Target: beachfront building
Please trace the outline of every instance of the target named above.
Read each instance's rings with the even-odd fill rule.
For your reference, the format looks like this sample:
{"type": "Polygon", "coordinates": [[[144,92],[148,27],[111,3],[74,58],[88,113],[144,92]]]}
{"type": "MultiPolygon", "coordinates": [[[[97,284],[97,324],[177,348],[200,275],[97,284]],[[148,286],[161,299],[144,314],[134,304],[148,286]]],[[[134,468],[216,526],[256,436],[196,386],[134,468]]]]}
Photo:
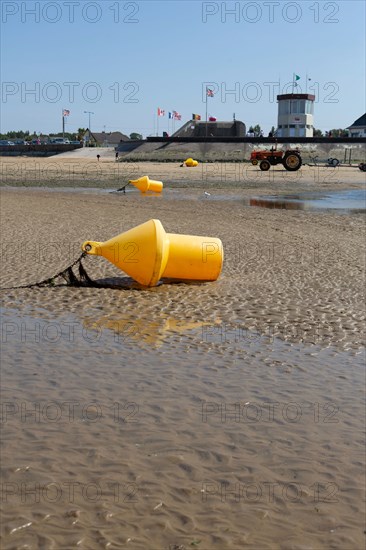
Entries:
{"type": "Polygon", "coordinates": [[[297,94],[282,94],[277,96],[278,104],[278,120],[276,136],[279,137],[313,137],[313,119],[315,95],[309,94],[297,94]]]}
{"type": "Polygon", "coordinates": [[[366,113],[363,115],[354,122],[351,126],[347,127],[347,130],[349,130],[349,136],[352,137],[356,138],[361,137],[366,137],[366,113]]]}
{"type": "Polygon", "coordinates": [[[96,147],[114,147],[118,146],[121,142],[130,141],[129,137],[120,132],[108,132],[110,133],[103,132],[99,133],[95,132],[91,132],[88,128],[84,133],[83,139],[85,146],[96,147]]]}
{"type": "Polygon", "coordinates": [[[208,122],[197,120],[191,120],[187,122],[172,135],[172,137],[188,137],[192,138],[201,137],[214,137],[218,138],[223,137],[245,137],[246,133],[246,127],[244,123],[238,120],[226,121],[208,120],[208,122]]]}

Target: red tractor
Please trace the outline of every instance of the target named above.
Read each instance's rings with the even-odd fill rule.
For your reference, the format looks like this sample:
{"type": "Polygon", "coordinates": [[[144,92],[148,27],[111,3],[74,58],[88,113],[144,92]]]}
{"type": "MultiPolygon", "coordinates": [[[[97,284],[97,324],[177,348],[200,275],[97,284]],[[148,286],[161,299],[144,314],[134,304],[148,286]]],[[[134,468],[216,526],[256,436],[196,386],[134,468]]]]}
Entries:
{"type": "Polygon", "coordinates": [[[291,171],[297,171],[301,167],[302,163],[302,159],[298,150],[298,149],[284,151],[278,150],[273,147],[269,150],[252,151],[250,158],[252,165],[256,165],[260,162],[259,166],[262,171],[268,171],[271,165],[274,166],[278,164],[282,164],[286,170],[291,171]]]}

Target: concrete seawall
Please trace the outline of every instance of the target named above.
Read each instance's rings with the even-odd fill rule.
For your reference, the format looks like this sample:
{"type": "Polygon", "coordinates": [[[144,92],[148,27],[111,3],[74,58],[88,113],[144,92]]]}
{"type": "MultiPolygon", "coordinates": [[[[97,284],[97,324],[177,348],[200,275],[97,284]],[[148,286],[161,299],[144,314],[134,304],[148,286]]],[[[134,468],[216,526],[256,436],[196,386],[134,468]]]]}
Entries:
{"type": "MultiPolygon", "coordinates": [[[[181,162],[188,157],[192,157],[200,161],[212,162],[216,161],[231,162],[240,162],[250,159],[250,155],[253,150],[264,149],[269,149],[275,144],[272,142],[242,142],[238,140],[234,142],[202,141],[197,142],[161,141],[147,140],[149,141],[129,142],[118,147],[119,156],[122,161],[144,161],[181,162]]],[[[284,150],[298,147],[302,155],[304,162],[310,162],[314,155],[318,157],[317,162],[326,161],[329,157],[337,158],[341,162],[348,162],[351,150],[351,163],[366,161],[366,143],[355,142],[347,143],[336,143],[332,142],[322,143],[278,143],[277,147],[284,150]]]]}
{"type": "MultiPolygon", "coordinates": [[[[188,157],[192,157],[201,162],[238,162],[249,161],[252,150],[265,149],[270,149],[274,144],[273,140],[264,139],[252,140],[218,141],[214,140],[206,141],[172,141],[155,138],[147,140],[123,142],[117,148],[111,147],[87,148],[75,145],[63,145],[57,144],[21,146],[0,146],[0,156],[26,157],[43,157],[56,156],[60,158],[86,158],[95,159],[98,153],[102,159],[115,157],[116,149],[119,153],[119,160],[127,162],[145,161],[162,162],[181,162],[188,157]]],[[[366,162],[366,142],[361,142],[356,140],[344,142],[332,140],[327,140],[320,143],[315,141],[310,143],[277,143],[278,149],[286,149],[298,147],[305,163],[312,162],[313,157],[317,156],[317,162],[324,162],[330,157],[336,158],[343,164],[366,162]]]]}
{"type": "Polygon", "coordinates": [[[4,146],[0,146],[0,156],[51,156],[70,151],[77,149],[82,149],[82,145],[64,144],[56,144],[36,145],[30,144],[32,145],[20,145],[4,146]]]}

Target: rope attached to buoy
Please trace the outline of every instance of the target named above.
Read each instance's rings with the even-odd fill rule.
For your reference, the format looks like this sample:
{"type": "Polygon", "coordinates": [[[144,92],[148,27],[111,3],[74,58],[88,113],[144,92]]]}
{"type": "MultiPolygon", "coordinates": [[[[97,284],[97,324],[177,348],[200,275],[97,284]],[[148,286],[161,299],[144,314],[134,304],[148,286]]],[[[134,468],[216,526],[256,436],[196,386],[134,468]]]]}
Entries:
{"type": "Polygon", "coordinates": [[[112,191],[112,193],[117,192],[123,192],[125,195],[126,191],[126,187],[129,185],[129,181],[128,183],[124,185],[124,186],[120,188],[115,191],[112,191]]]}

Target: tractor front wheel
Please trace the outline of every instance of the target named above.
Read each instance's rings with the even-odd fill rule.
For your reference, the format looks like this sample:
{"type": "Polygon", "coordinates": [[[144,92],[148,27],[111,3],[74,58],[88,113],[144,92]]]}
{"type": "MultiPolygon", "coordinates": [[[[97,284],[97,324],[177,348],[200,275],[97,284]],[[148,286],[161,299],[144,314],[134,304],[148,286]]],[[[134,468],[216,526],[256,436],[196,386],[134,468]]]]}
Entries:
{"type": "Polygon", "coordinates": [[[286,170],[291,171],[296,171],[300,168],[302,164],[302,160],[300,155],[298,153],[293,152],[284,155],[283,164],[286,170]]]}
{"type": "Polygon", "coordinates": [[[267,160],[262,160],[259,166],[262,171],[268,171],[270,168],[270,162],[267,160]]]}

